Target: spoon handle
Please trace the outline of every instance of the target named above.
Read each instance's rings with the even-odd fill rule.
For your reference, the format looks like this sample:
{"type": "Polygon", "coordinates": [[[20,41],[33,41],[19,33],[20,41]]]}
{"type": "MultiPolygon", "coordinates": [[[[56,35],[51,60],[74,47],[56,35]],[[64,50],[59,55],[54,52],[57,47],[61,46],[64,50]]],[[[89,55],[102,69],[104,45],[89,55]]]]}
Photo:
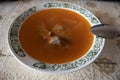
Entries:
{"type": "Polygon", "coordinates": [[[96,35],[107,39],[120,39],[120,31],[115,27],[108,24],[97,24],[99,25],[95,25],[91,27],[91,32],[96,35]]]}

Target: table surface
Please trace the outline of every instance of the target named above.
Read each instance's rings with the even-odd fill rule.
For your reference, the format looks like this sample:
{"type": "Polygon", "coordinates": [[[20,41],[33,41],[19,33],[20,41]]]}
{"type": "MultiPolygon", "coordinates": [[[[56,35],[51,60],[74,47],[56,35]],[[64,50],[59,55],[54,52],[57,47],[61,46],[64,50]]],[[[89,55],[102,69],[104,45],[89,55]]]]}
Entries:
{"type": "Polygon", "coordinates": [[[41,5],[39,4],[45,1],[61,1],[70,2],[81,6],[87,9],[95,14],[102,23],[110,24],[114,26],[119,29],[120,29],[120,3],[118,2],[111,2],[87,0],[22,0],[24,1],[6,2],[0,2],[0,80],[120,80],[120,40],[106,40],[104,48],[100,55],[93,63],[86,67],[81,70],[78,70],[78,71],[66,74],[49,74],[35,71],[27,68],[22,65],[18,62],[16,60],[11,54],[11,53],[8,48],[9,47],[7,44],[7,36],[8,30],[11,24],[16,17],[21,13],[26,10],[35,5],[41,5]]]}

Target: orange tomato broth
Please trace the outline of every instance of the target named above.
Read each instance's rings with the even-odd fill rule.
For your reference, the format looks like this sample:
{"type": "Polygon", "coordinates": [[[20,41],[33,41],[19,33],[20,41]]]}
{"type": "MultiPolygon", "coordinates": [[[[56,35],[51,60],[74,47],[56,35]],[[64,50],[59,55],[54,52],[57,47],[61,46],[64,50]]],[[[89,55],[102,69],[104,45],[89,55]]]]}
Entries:
{"type": "Polygon", "coordinates": [[[90,24],[84,17],[77,13],[70,10],[57,8],[52,8],[54,9],[50,9],[42,10],[34,14],[27,19],[22,25],[19,32],[19,37],[20,43],[22,47],[28,55],[29,55],[35,59],[44,62],[54,64],[59,64],[68,62],[73,61],[80,58],[81,57],[86,54],[91,47],[93,43],[94,37],[90,30],[90,24]],[[42,25],[40,24],[43,23],[47,26],[46,28],[50,30],[57,24],[58,24],[64,27],[64,28],[69,34],[70,38],[70,42],[68,48],[60,47],[51,47],[46,40],[45,40],[39,35],[38,26],[42,25]]]}

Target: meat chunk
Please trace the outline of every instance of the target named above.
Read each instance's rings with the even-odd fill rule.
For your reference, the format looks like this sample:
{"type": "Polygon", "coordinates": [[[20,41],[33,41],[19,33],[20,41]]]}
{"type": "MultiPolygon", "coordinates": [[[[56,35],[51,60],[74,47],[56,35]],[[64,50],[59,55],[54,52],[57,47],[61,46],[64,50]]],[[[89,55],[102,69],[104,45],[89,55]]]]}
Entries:
{"type": "Polygon", "coordinates": [[[54,37],[50,37],[49,40],[49,44],[53,46],[61,46],[61,41],[59,37],[57,36],[52,36],[54,37]]]}
{"type": "Polygon", "coordinates": [[[39,27],[38,25],[38,30],[40,35],[43,39],[47,41],[47,43],[51,46],[59,46],[64,47],[69,44],[70,40],[69,33],[64,30],[63,26],[59,25],[54,26],[52,30],[51,31],[47,29],[45,24],[43,22],[39,27]]]}

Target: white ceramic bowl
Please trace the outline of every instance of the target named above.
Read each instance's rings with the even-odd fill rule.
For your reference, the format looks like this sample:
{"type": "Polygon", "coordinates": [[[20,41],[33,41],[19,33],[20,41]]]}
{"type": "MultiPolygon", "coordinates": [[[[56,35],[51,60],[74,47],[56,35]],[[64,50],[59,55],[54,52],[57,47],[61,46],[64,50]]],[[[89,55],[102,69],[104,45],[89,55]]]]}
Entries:
{"type": "Polygon", "coordinates": [[[32,58],[26,53],[25,52],[20,45],[19,41],[18,32],[19,34],[19,29],[22,23],[30,16],[34,13],[40,10],[52,8],[61,8],[68,9],[74,11],[78,13],[88,20],[91,25],[92,26],[98,24],[100,24],[100,21],[90,12],[84,8],[71,3],[65,2],[46,2],[44,3],[43,3],[38,6],[36,6],[27,10],[17,17],[14,21],[9,30],[8,37],[8,43],[11,51],[16,59],[24,65],[33,69],[37,69],[35,70],[40,71],[51,73],[66,73],[78,70],[88,65],[94,61],[98,56],[103,48],[105,40],[104,39],[100,37],[94,36],[94,42],[92,46],[86,54],[82,57],[74,61],[62,64],[50,64],[38,61],[32,58]]]}

